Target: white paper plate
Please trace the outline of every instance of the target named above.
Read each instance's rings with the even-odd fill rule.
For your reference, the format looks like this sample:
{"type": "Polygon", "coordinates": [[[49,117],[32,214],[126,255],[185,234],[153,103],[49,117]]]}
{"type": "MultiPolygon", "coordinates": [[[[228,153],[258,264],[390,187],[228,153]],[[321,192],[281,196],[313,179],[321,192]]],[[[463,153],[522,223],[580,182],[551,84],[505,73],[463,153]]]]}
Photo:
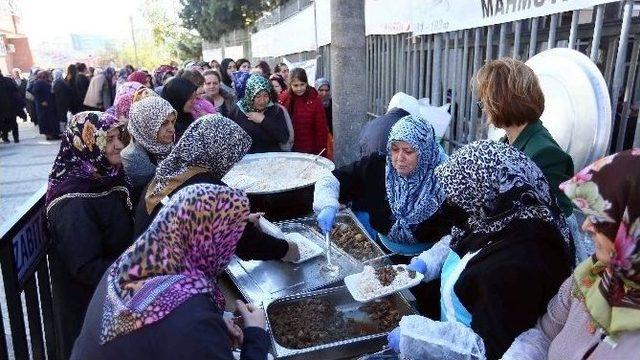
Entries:
{"type": "Polygon", "coordinates": [[[303,247],[307,249],[303,255],[302,250],[300,254],[300,259],[297,261],[293,261],[294,264],[299,264],[306,261],[316,257],[324,253],[324,249],[314,242],[314,241],[307,238],[301,234],[296,232],[286,233],[285,238],[290,241],[295,241],[300,251],[303,247]]]}
{"type": "MultiPolygon", "coordinates": [[[[612,127],[612,117],[610,97],[605,81],[599,69],[588,57],[577,51],[564,48],[555,48],[540,53],[530,59],[525,63],[537,74],[545,99],[545,110],[541,117],[544,124],[561,148],[571,155],[574,162],[574,167],[577,172],[587,165],[606,154],[612,127]]],[[[490,126],[487,138],[496,140],[505,135],[504,131],[490,126]]]]}
{"type": "MultiPolygon", "coordinates": [[[[368,302],[391,294],[397,292],[413,287],[419,284],[424,278],[423,274],[416,272],[416,277],[402,287],[396,288],[389,286],[387,290],[381,293],[371,297],[367,297],[360,292],[360,278],[362,273],[353,274],[348,276],[344,278],[345,285],[351,294],[354,300],[361,302],[368,302]]],[[[400,267],[406,267],[406,265],[392,265],[396,270],[400,267]]]]}

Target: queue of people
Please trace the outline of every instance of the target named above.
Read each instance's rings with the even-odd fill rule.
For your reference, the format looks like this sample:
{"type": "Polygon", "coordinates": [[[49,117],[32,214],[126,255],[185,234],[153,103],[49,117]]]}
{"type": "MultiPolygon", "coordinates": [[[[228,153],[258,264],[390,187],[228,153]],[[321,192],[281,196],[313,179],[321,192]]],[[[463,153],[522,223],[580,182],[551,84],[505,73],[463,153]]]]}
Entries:
{"type": "MultiPolygon", "coordinates": [[[[63,133],[61,147],[50,174],[46,198],[46,218],[53,245],[50,255],[56,330],[64,339],[60,358],[85,359],[138,358],[168,359],[180,357],[232,359],[232,349],[241,348],[241,359],[265,359],[270,348],[264,313],[259,307],[239,301],[230,309],[216,281],[236,254],[242,260],[295,261],[301,257],[297,243],[264,233],[244,191],[229,188],[222,178],[247,153],[290,150],[316,154],[330,146],[330,82],[319,78],[312,88],[304,70],[260,63],[253,67],[247,59],[225,59],[218,63],[188,62],[180,70],[165,65],[149,76],[132,68],[128,75],[108,71],[92,87],[89,79],[87,94],[103,89],[103,111],[87,111],[71,96],[64,104],[77,110],[63,133]],[[241,328],[222,313],[232,310],[244,320],[241,328]],[[115,83],[113,92],[103,84],[115,83]]],[[[572,159],[555,142],[540,120],[545,101],[535,74],[520,61],[504,59],[487,62],[475,75],[473,83],[488,121],[507,132],[502,141],[475,141],[447,155],[436,139],[432,125],[420,115],[418,100],[400,92],[393,97],[386,114],[364,127],[359,140],[362,152],[359,160],[317,178],[313,205],[320,231],[330,233],[341,205],[351,207],[394,263],[401,263],[424,275],[424,282],[412,290],[419,313],[432,321],[462,324],[479,337],[488,359],[603,358],[630,358],[640,346],[640,256],[640,186],[640,149],[610,155],[574,175],[572,159]],[[581,229],[592,237],[596,247],[586,246],[577,225],[575,209],[587,216],[581,229]]],[[[78,94],[79,66],[53,76],[70,87],[59,86],[58,94],[78,94]]],[[[388,335],[389,347],[399,353],[404,335],[399,327],[388,335]]],[[[38,79],[46,90],[49,74],[44,70],[38,79]]],[[[45,102],[58,103],[38,90],[45,102]]]]}

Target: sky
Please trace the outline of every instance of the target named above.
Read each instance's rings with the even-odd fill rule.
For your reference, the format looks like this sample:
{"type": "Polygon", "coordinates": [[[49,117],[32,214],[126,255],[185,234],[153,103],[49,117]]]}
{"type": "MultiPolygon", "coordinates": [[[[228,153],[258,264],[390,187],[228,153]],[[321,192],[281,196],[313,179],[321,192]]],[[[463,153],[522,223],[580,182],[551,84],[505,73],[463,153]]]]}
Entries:
{"type": "Polygon", "coordinates": [[[62,36],[65,37],[72,33],[92,34],[105,36],[109,38],[124,38],[130,35],[129,17],[133,16],[135,22],[143,22],[144,24],[136,23],[135,28],[145,24],[141,11],[143,0],[22,0],[18,0],[22,15],[22,22],[23,28],[33,44],[62,36]]]}

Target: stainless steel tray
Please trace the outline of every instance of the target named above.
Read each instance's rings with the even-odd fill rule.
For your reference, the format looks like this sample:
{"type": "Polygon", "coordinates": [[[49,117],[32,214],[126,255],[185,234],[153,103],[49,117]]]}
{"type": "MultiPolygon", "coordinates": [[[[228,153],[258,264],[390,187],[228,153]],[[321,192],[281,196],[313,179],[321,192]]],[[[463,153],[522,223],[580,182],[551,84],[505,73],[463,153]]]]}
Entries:
{"type": "MultiPolygon", "coordinates": [[[[345,276],[362,271],[362,263],[332,243],[332,259],[341,268],[337,276],[329,276],[325,273],[320,271],[320,267],[325,264],[326,260],[324,256],[319,256],[299,264],[295,264],[279,261],[243,261],[237,257],[233,258],[226,270],[232,280],[247,301],[259,304],[267,300],[318,289],[341,283],[345,276]]],[[[315,217],[311,216],[303,218],[274,223],[284,232],[298,232],[326,250],[325,241],[316,226],[315,217]]],[[[374,251],[378,257],[383,254],[382,250],[373,242],[351,211],[347,210],[339,213],[335,222],[355,225],[369,241],[373,243],[374,251]]]]}
{"type": "MultiPolygon", "coordinates": [[[[243,157],[236,165],[241,166],[257,162],[264,159],[288,159],[311,164],[315,163],[317,165],[323,167],[329,171],[333,171],[335,167],[334,163],[330,160],[324,157],[310,154],[295,152],[267,152],[265,153],[249,154],[243,157]]],[[[277,190],[266,190],[262,191],[252,190],[246,190],[247,193],[253,195],[276,194],[310,186],[312,186],[316,181],[311,180],[306,183],[277,190]]],[[[234,177],[235,171],[234,173],[233,167],[225,176],[222,180],[230,186],[240,188],[240,187],[233,185],[237,183],[234,177]]],[[[284,175],[285,174],[279,171],[276,174],[284,175]]]]}
{"type": "MultiPolygon", "coordinates": [[[[381,349],[387,342],[386,338],[387,332],[358,337],[302,349],[290,349],[279,344],[273,331],[271,323],[271,314],[276,308],[297,302],[301,300],[310,298],[319,299],[326,299],[335,305],[337,309],[347,317],[366,322],[369,320],[366,313],[357,310],[362,304],[354,300],[344,286],[305,293],[267,301],[264,306],[267,316],[267,324],[271,339],[273,352],[276,358],[289,360],[298,359],[321,359],[326,360],[347,358],[361,354],[375,352],[381,349]]],[[[396,293],[389,296],[393,301],[396,309],[405,315],[416,314],[416,312],[401,293],[396,293]]]]}

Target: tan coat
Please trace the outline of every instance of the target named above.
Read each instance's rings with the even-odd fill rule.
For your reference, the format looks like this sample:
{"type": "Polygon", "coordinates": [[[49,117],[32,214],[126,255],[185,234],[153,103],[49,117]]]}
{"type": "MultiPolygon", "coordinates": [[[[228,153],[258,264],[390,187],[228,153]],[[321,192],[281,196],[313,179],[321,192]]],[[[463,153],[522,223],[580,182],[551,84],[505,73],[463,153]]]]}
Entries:
{"type": "Polygon", "coordinates": [[[558,293],[549,301],[547,313],[539,319],[536,327],[525,332],[517,338],[505,354],[503,359],[531,360],[536,359],[563,360],[580,360],[584,359],[603,360],[613,360],[640,359],[640,331],[633,331],[622,334],[619,338],[615,347],[610,344],[598,328],[593,334],[589,329],[589,315],[586,311],[583,303],[571,295],[572,285],[572,278],[568,278],[561,286],[558,293]],[[585,357],[591,351],[589,356],[585,357]]]}

